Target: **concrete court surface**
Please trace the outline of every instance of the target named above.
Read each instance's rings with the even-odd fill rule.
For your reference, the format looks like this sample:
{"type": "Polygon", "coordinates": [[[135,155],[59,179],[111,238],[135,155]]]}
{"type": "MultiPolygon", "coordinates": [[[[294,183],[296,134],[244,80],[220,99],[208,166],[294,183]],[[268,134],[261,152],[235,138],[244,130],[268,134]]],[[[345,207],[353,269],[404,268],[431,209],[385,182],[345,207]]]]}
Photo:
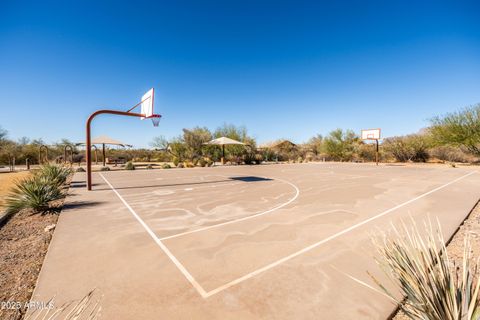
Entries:
{"type": "Polygon", "coordinates": [[[82,297],[94,287],[101,298],[102,319],[385,319],[395,308],[387,299],[352,280],[349,276],[370,282],[367,271],[385,280],[373,259],[375,254],[370,241],[372,235],[402,221],[410,223],[412,218],[420,224],[429,217],[434,222],[438,217],[446,237],[452,235],[480,197],[480,175],[475,168],[453,168],[445,166],[376,166],[368,164],[310,163],[304,164],[220,167],[208,168],[104,172],[94,174],[94,191],[86,192],[84,185],[85,174],[76,174],[65,208],[61,215],[32,299],[43,302],[56,294],[56,305],[82,297]]]}

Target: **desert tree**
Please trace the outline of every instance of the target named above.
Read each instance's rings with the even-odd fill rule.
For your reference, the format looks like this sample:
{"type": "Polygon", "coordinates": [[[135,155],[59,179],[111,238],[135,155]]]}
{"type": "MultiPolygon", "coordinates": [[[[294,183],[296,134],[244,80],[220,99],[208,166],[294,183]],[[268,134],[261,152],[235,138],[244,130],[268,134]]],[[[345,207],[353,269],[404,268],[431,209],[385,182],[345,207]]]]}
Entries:
{"type": "MultiPolygon", "coordinates": [[[[248,135],[247,128],[244,126],[237,126],[230,124],[224,123],[223,125],[217,128],[214,132],[213,136],[216,138],[222,137],[222,136],[239,141],[245,143],[247,147],[237,145],[225,146],[227,158],[238,158],[248,156],[255,150],[256,146],[256,142],[254,138],[248,135]]],[[[221,155],[221,151],[220,148],[213,149],[213,154],[215,159],[220,159],[221,155]]]]}
{"type": "Polygon", "coordinates": [[[305,149],[306,149],[310,152],[311,152],[316,156],[318,156],[322,151],[323,138],[322,135],[319,134],[309,139],[305,145],[305,149]]]}
{"type": "Polygon", "coordinates": [[[450,145],[465,148],[470,153],[476,156],[480,156],[480,104],[468,107],[456,112],[449,113],[445,115],[434,117],[431,121],[431,127],[429,128],[433,141],[438,145],[450,145]]]}
{"type": "Polygon", "coordinates": [[[187,149],[184,141],[182,136],[175,137],[169,140],[162,136],[154,137],[150,145],[155,148],[159,150],[167,153],[171,156],[174,163],[178,165],[178,162],[183,161],[187,159],[187,149]]]}
{"type": "Polygon", "coordinates": [[[326,154],[334,160],[339,161],[349,161],[353,159],[355,151],[356,146],[359,141],[359,137],[351,130],[347,130],[337,129],[332,131],[324,138],[323,143],[323,149],[326,154]]]}
{"type": "Polygon", "coordinates": [[[196,127],[191,129],[183,129],[183,139],[186,148],[187,156],[190,160],[195,161],[199,159],[204,155],[208,148],[204,144],[212,139],[212,135],[208,128],[204,127],[196,127]]]}

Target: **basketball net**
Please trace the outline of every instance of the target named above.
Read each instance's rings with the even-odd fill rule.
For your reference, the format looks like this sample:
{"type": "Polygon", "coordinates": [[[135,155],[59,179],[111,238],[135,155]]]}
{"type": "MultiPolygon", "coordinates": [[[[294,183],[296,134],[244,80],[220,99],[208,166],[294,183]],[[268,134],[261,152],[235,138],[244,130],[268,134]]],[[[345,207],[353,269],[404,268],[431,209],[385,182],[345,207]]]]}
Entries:
{"type": "Polygon", "coordinates": [[[161,116],[156,114],[155,114],[148,118],[152,119],[151,120],[154,127],[158,127],[161,119],[161,116]]]}

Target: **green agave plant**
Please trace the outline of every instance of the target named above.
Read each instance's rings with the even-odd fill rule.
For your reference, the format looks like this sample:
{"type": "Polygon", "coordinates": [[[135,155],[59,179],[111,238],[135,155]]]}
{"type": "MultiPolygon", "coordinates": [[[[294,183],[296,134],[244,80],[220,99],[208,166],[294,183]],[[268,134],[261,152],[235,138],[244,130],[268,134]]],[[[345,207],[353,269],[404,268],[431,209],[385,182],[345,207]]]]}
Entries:
{"type": "Polygon", "coordinates": [[[479,293],[480,283],[478,277],[478,259],[473,260],[471,255],[472,249],[469,237],[465,236],[462,260],[460,264],[450,259],[441,230],[440,224],[435,232],[430,222],[425,224],[425,228],[421,231],[413,221],[410,228],[403,224],[400,231],[394,227],[392,234],[384,234],[382,238],[373,239],[380,257],[377,261],[394,285],[403,294],[404,300],[398,298],[398,294],[394,294],[371,275],[380,290],[352,277],[351,278],[384,295],[397,304],[410,319],[435,320],[469,320],[480,319],[480,304],[479,293]]]}
{"type": "Polygon", "coordinates": [[[40,170],[35,174],[38,176],[44,178],[50,183],[60,186],[64,184],[69,176],[72,174],[72,169],[67,167],[49,164],[45,164],[47,165],[42,166],[40,170]]]}
{"type": "Polygon", "coordinates": [[[45,165],[31,177],[18,182],[6,199],[6,214],[13,214],[25,208],[30,208],[37,212],[44,212],[49,210],[49,202],[63,198],[65,195],[62,188],[68,177],[72,172],[71,169],[65,167],[52,165],[45,165]]]}
{"type": "Polygon", "coordinates": [[[63,198],[64,194],[57,184],[45,177],[38,176],[34,176],[18,183],[13,189],[6,199],[7,214],[13,214],[25,208],[30,208],[38,212],[46,212],[49,208],[49,202],[63,198]]]}

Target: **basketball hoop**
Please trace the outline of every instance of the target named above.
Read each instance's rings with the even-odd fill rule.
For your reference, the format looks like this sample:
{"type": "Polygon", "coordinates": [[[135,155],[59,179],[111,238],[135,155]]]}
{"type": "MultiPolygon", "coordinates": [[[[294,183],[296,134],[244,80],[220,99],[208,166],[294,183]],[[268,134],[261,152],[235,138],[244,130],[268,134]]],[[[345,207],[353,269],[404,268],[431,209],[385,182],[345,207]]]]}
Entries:
{"type": "Polygon", "coordinates": [[[148,118],[151,119],[152,122],[154,127],[158,127],[161,119],[161,115],[157,114],[154,114],[148,118]]]}

